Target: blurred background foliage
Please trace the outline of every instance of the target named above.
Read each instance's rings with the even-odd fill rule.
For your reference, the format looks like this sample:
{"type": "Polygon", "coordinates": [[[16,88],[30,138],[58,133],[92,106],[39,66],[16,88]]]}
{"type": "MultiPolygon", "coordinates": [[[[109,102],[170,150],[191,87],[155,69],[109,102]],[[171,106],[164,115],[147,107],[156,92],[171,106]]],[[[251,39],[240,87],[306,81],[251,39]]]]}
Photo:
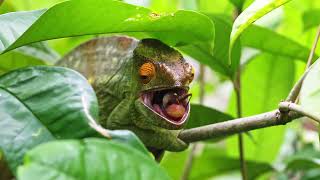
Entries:
{"type": "MultiPolygon", "coordinates": [[[[320,20],[320,1],[314,0],[294,0],[270,13],[254,23],[263,29],[253,29],[250,36],[245,33],[242,38],[241,57],[241,63],[243,72],[242,81],[243,116],[247,116],[268,111],[277,108],[279,102],[285,98],[295,82],[303,72],[306,60],[306,52],[296,52],[293,42],[310,49],[320,20]],[[253,33],[265,33],[264,37],[268,39],[269,44],[263,44],[265,39],[259,39],[253,33]],[[281,36],[288,39],[289,43],[281,44],[281,40],[275,36],[281,36]]],[[[320,179],[319,144],[316,125],[307,120],[293,122],[287,125],[256,130],[251,132],[252,137],[245,136],[245,154],[250,179],[320,179]]],[[[196,148],[194,161],[189,179],[240,179],[237,137],[233,136],[218,142],[200,142],[196,148]]],[[[79,44],[95,36],[89,35],[85,36],[51,40],[43,43],[17,49],[6,54],[0,55],[0,70],[1,74],[13,69],[30,65],[51,64],[79,44]]],[[[179,9],[185,9],[197,11],[215,17],[223,17],[225,23],[231,23],[237,8],[244,9],[249,6],[252,0],[136,0],[124,0],[128,3],[147,7],[158,13],[169,13],[179,9]]],[[[235,96],[231,81],[223,75],[212,70],[212,68],[205,67],[205,85],[201,86],[198,80],[198,72],[192,87],[193,103],[199,103],[199,97],[200,89],[204,88],[205,94],[203,105],[224,111],[233,116],[236,115],[235,96]]],[[[23,11],[48,8],[64,0],[47,0],[43,1],[21,0],[6,0],[0,7],[0,14],[16,11],[23,11]]],[[[173,179],[180,179],[190,151],[185,151],[178,153],[166,153],[162,165],[173,179]]],[[[215,52],[219,54],[228,51],[225,47],[228,43],[220,36],[216,36],[215,52]]],[[[216,22],[216,33],[230,31],[231,26],[226,29],[219,25],[218,18],[216,22]]],[[[200,65],[197,60],[187,56],[199,73],[200,65]]],[[[315,53],[320,55],[320,47],[315,53]]]]}

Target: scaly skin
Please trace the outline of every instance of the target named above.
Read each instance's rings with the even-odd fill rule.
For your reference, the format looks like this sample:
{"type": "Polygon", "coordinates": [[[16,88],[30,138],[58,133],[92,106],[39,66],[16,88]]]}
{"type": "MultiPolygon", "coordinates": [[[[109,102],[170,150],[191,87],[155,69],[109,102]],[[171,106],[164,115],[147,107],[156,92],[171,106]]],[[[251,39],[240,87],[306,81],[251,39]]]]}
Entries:
{"type": "Polygon", "coordinates": [[[145,106],[140,99],[141,92],[157,89],[179,87],[188,87],[193,77],[192,68],[183,58],[179,52],[157,40],[149,39],[139,41],[133,38],[122,36],[113,36],[115,37],[100,38],[89,41],[81,45],[71,52],[58,62],[57,66],[65,66],[76,70],[83,74],[92,84],[96,92],[99,101],[100,115],[100,122],[106,129],[127,129],[133,131],[143,142],[148,147],[161,150],[180,151],[186,149],[188,145],[181,140],[177,138],[178,132],[183,126],[174,125],[164,120],[145,106]],[[141,65],[146,62],[151,62],[156,65],[155,76],[147,83],[142,83],[138,71],[141,65]]]}

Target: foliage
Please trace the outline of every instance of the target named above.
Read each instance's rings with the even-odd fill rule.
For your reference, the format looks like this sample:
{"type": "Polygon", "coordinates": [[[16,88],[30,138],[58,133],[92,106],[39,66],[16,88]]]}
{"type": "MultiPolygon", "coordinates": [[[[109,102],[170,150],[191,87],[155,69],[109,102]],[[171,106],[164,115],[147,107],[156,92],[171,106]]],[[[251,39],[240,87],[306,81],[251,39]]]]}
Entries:
{"type": "MultiPolygon", "coordinates": [[[[178,0],[170,1],[150,0],[142,2],[144,6],[132,5],[133,1],[99,0],[93,2],[88,0],[52,0],[37,2],[29,0],[4,1],[0,8],[0,111],[0,161],[5,160],[15,176],[19,179],[110,179],[161,179],[180,178],[189,152],[167,153],[159,166],[154,162],[144,146],[134,134],[128,131],[115,131],[105,130],[111,139],[103,136],[97,132],[98,124],[98,106],[95,94],[88,82],[79,74],[69,69],[39,65],[52,65],[64,54],[83,41],[96,36],[115,34],[124,34],[140,38],[152,37],[157,38],[175,47],[187,56],[208,67],[205,79],[215,86],[206,92],[205,105],[192,104],[191,115],[186,128],[192,128],[233,119],[236,113],[235,96],[229,85],[234,82],[240,68],[242,72],[242,101],[243,115],[248,116],[268,111],[277,108],[279,101],[284,100],[304,69],[319,21],[320,3],[315,1],[291,0],[236,0],[222,1],[200,0],[178,0]],[[214,98],[221,99],[214,108],[209,102],[214,98]],[[275,9],[281,13],[272,16],[275,9]],[[233,15],[242,12],[237,18],[233,15]]],[[[263,175],[267,177],[289,178],[298,175],[303,179],[317,179],[320,175],[319,153],[309,143],[301,139],[294,145],[285,143],[287,130],[294,128],[301,137],[311,130],[298,123],[292,123],[287,126],[267,128],[253,131],[250,138],[244,140],[246,161],[249,179],[258,179],[263,175]],[[292,149],[283,159],[281,154],[287,149],[292,149]]],[[[210,179],[227,174],[234,178],[239,178],[238,171],[239,167],[238,146],[236,137],[232,136],[216,141],[203,141],[197,150],[189,179],[210,179]]],[[[319,103],[319,60],[312,67],[303,84],[300,96],[300,106],[318,115],[319,103]]],[[[312,60],[316,60],[319,50],[317,50],[312,60]]]]}
{"type": "Polygon", "coordinates": [[[131,147],[121,143],[93,138],[81,140],[72,140],[56,141],[39,146],[26,154],[25,159],[25,164],[18,169],[18,178],[23,180],[42,179],[106,179],[160,179],[169,179],[164,170],[154,161],[149,157],[139,151],[134,149],[131,147]],[[93,165],[94,163],[96,168],[87,168],[93,165]],[[111,154],[113,158],[109,158],[111,154]],[[115,164],[114,162],[121,162],[115,164]],[[135,163],[139,161],[141,163],[135,163]]]}

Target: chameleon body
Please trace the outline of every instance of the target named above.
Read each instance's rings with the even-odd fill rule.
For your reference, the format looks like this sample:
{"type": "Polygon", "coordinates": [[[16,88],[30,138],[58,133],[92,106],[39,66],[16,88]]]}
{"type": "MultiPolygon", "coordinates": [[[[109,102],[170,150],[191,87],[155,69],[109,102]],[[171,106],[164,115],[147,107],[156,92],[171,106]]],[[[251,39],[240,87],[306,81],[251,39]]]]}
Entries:
{"type": "Polygon", "coordinates": [[[188,145],[177,137],[179,131],[187,121],[190,110],[188,89],[194,75],[192,66],[184,60],[183,56],[178,51],[155,39],[148,39],[138,40],[130,37],[122,36],[114,36],[110,37],[97,38],[84,43],[73,50],[60,60],[57,65],[67,67],[76,70],[85,76],[92,85],[97,95],[99,104],[100,122],[106,129],[127,129],[133,131],[149,149],[176,151],[181,151],[187,148],[188,145]]]}

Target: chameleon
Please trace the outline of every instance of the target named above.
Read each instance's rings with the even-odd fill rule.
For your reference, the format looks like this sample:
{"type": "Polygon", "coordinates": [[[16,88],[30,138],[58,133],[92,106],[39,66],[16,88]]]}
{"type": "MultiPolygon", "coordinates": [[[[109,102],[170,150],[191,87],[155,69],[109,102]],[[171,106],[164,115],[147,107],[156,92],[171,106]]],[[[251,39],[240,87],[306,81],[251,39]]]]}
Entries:
{"type": "Polygon", "coordinates": [[[194,69],[191,64],[186,61],[180,52],[157,39],[144,39],[140,40],[126,36],[113,36],[109,37],[101,37],[90,40],[80,45],[59,60],[56,65],[73,69],[79,72],[86,77],[92,86],[96,93],[99,105],[99,120],[101,125],[108,129],[125,129],[134,132],[141,140],[150,151],[154,153],[166,150],[171,151],[181,151],[187,148],[188,144],[178,138],[178,134],[186,123],[190,113],[190,99],[189,86],[194,77],[194,69]]]}

